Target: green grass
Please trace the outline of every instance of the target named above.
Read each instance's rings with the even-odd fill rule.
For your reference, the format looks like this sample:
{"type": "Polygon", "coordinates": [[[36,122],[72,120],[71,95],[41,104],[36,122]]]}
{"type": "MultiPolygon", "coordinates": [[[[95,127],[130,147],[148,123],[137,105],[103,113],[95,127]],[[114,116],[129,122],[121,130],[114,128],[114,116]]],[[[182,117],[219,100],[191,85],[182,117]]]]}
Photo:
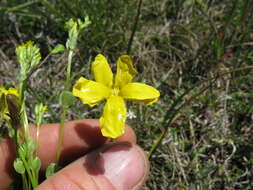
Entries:
{"type": "MultiPolygon", "coordinates": [[[[158,88],[162,94],[158,103],[150,107],[129,103],[128,108],[138,117],[127,121],[136,131],[138,138],[138,143],[148,152],[164,131],[164,136],[162,141],[150,158],[151,162],[151,172],[145,190],[190,189],[253,189],[253,183],[252,167],[253,163],[253,131],[252,127],[253,99],[252,74],[253,58],[253,6],[252,1],[226,0],[221,1],[199,0],[184,0],[180,1],[166,0],[142,1],[140,18],[133,41],[131,53],[139,73],[136,80],[150,84],[158,88]]],[[[116,60],[119,55],[126,53],[137,10],[138,1],[123,0],[113,1],[70,1],[65,0],[58,2],[54,0],[48,1],[54,6],[48,7],[47,1],[37,1],[33,4],[15,7],[27,1],[15,0],[5,0],[0,3],[0,66],[1,82],[15,84],[15,77],[18,65],[14,55],[16,45],[28,40],[34,40],[40,47],[45,58],[57,43],[65,43],[67,34],[63,27],[64,23],[71,17],[82,18],[88,14],[93,24],[82,33],[73,67],[74,76],[73,81],[82,75],[91,79],[90,64],[96,53],[103,53],[108,56],[114,70],[116,60]]],[[[48,113],[45,118],[45,122],[58,122],[60,117],[54,113],[59,113],[58,96],[63,85],[67,54],[62,54],[49,57],[45,63],[32,76],[29,86],[29,111],[37,101],[49,105],[48,113]]],[[[98,118],[101,112],[101,107],[89,108],[83,105],[77,100],[69,111],[69,120],[83,118],[98,118]]],[[[30,121],[34,121],[34,116],[30,110],[30,121]]]]}

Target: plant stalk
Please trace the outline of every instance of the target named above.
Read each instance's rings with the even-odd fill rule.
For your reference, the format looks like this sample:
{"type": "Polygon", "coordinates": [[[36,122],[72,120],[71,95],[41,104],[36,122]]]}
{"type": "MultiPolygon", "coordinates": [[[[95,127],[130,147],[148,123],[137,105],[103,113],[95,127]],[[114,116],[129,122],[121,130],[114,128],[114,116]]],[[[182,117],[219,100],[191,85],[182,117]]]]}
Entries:
{"type": "MultiPolygon", "coordinates": [[[[65,125],[64,125],[66,117],[67,117],[67,107],[63,106],[62,108],[62,112],[61,117],[59,131],[58,141],[56,153],[56,163],[58,164],[60,159],[62,147],[64,132],[65,125]]],[[[74,55],[74,51],[73,50],[69,50],[68,60],[67,67],[66,79],[64,89],[65,91],[69,91],[71,83],[71,71],[72,59],[74,55]]]]}
{"type": "Polygon", "coordinates": [[[142,0],[139,0],[137,11],[136,18],[135,16],[135,21],[133,27],[131,35],[128,43],[127,54],[130,55],[131,51],[132,44],[134,37],[134,36],[136,32],[140,16],[141,10],[142,0]]]}

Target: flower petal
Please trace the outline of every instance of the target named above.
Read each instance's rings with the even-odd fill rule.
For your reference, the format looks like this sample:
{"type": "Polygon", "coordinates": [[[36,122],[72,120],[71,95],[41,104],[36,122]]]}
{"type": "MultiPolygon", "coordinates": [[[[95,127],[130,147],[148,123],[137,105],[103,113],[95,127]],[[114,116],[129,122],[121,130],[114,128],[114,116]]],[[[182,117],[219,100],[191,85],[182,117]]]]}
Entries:
{"type": "Polygon", "coordinates": [[[125,124],[126,116],[126,107],[123,98],[118,96],[111,96],[107,101],[105,105],[102,117],[100,118],[100,122],[102,134],[103,136],[111,138],[116,138],[123,135],[124,133],[125,124]]]}
{"type": "Polygon", "coordinates": [[[113,74],[109,65],[106,58],[101,54],[98,54],[92,64],[92,70],[95,81],[101,83],[110,88],[112,87],[113,79],[113,74]]]}
{"type": "Polygon", "coordinates": [[[4,87],[0,87],[0,91],[1,95],[2,93],[6,95],[9,95],[10,94],[18,97],[19,96],[18,91],[16,88],[13,88],[11,87],[7,89],[4,87]]]}
{"type": "Polygon", "coordinates": [[[141,83],[129,83],[123,87],[120,92],[120,95],[125,99],[131,100],[133,101],[142,102],[147,105],[149,105],[155,103],[158,99],[160,95],[160,92],[151,86],[141,83]]]}
{"type": "Polygon", "coordinates": [[[7,91],[7,94],[6,95],[10,94],[15,96],[18,97],[19,95],[17,89],[13,88],[9,88],[7,91]]]}
{"type": "Polygon", "coordinates": [[[133,65],[132,61],[130,57],[126,55],[121,55],[123,56],[120,56],[117,62],[117,71],[115,79],[115,87],[117,88],[121,88],[125,85],[131,82],[134,77],[137,73],[137,72],[133,66],[133,65]]]}
{"type": "Polygon", "coordinates": [[[104,85],[100,83],[94,81],[88,80],[82,77],[75,83],[75,84],[72,91],[73,95],[80,98],[81,101],[85,104],[87,104],[92,107],[93,106],[97,104],[100,101],[110,96],[111,90],[104,85]]]}

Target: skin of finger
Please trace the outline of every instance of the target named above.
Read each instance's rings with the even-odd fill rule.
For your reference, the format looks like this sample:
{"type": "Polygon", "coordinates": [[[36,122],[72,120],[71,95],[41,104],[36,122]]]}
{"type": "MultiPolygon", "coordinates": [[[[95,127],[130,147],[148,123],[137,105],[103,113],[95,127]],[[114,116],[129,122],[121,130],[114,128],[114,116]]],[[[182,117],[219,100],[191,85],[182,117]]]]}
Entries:
{"type": "MultiPolygon", "coordinates": [[[[63,141],[62,155],[61,164],[67,164],[72,161],[82,156],[87,152],[108,142],[108,139],[102,136],[99,125],[99,121],[94,119],[86,119],[82,120],[78,120],[67,122],[65,124],[64,134],[63,141]]],[[[40,143],[38,154],[42,161],[42,169],[45,169],[50,163],[55,162],[55,154],[57,146],[59,124],[48,124],[41,127],[40,134],[39,145],[40,143]],[[48,134],[50,129],[50,135],[48,134]]],[[[132,129],[128,126],[126,126],[126,130],[124,135],[115,140],[118,142],[122,142],[125,141],[133,143],[136,143],[136,138],[135,134],[132,129]]],[[[36,134],[33,131],[32,134],[36,134]]]]}
{"type": "MultiPolygon", "coordinates": [[[[82,120],[76,120],[65,123],[62,151],[62,158],[61,162],[66,164],[85,154],[88,151],[92,149],[100,146],[108,142],[108,139],[102,136],[99,127],[99,121],[94,119],[84,119],[82,120]]],[[[42,170],[44,170],[50,163],[55,161],[55,154],[57,145],[59,126],[59,124],[45,124],[40,127],[39,144],[39,148],[38,155],[42,162],[42,170]]],[[[0,190],[7,189],[12,180],[14,172],[12,166],[15,156],[15,148],[12,142],[9,138],[6,138],[0,141],[0,190]]],[[[126,127],[125,135],[115,140],[119,142],[123,141],[127,141],[132,143],[136,143],[136,137],[131,127],[127,126],[126,127]]],[[[31,125],[31,133],[35,138],[36,131],[35,126],[31,125]]]]}
{"type": "Polygon", "coordinates": [[[12,164],[15,158],[15,148],[12,142],[9,138],[4,139],[0,140],[0,190],[4,190],[7,189],[12,180],[12,179],[14,176],[13,167],[12,169],[12,164]]]}
{"type": "MultiPolygon", "coordinates": [[[[80,190],[84,189],[86,190],[90,189],[95,190],[140,190],[145,182],[147,178],[149,171],[149,163],[147,158],[145,154],[142,149],[135,145],[132,145],[131,148],[135,150],[134,155],[137,151],[139,156],[134,156],[133,162],[127,168],[124,173],[127,178],[123,186],[118,186],[112,183],[109,178],[105,175],[106,171],[103,171],[104,165],[103,159],[101,159],[96,156],[92,153],[84,157],[77,160],[55,174],[50,178],[41,184],[36,190],[59,190],[63,188],[63,186],[65,190],[80,190]],[[140,169],[141,171],[141,178],[135,179],[136,175],[140,169]],[[131,181],[135,181],[133,186],[127,183],[131,181]],[[87,160],[93,159],[89,161],[87,166],[87,160]],[[130,166],[133,165],[133,167],[130,166]]],[[[100,149],[96,151],[95,155],[100,155],[103,150],[107,145],[100,149]]],[[[116,150],[121,151],[117,147],[116,150]]],[[[120,176],[123,174],[119,174],[120,176]]]]}

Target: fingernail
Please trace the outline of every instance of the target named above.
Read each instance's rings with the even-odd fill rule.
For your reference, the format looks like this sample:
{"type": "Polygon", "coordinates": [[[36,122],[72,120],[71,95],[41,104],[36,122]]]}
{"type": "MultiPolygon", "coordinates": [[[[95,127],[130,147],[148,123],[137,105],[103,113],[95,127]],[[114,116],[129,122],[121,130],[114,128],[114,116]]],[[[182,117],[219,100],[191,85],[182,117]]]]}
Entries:
{"type": "Polygon", "coordinates": [[[144,154],[140,148],[135,145],[128,143],[122,143],[120,144],[113,145],[109,147],[102,151],[102,155],[104,162],[104,175],[112,184],[116,189],[132,190],[133,189],[145,180],[147,174],[148,168],[147,160],[144,154]]]}

